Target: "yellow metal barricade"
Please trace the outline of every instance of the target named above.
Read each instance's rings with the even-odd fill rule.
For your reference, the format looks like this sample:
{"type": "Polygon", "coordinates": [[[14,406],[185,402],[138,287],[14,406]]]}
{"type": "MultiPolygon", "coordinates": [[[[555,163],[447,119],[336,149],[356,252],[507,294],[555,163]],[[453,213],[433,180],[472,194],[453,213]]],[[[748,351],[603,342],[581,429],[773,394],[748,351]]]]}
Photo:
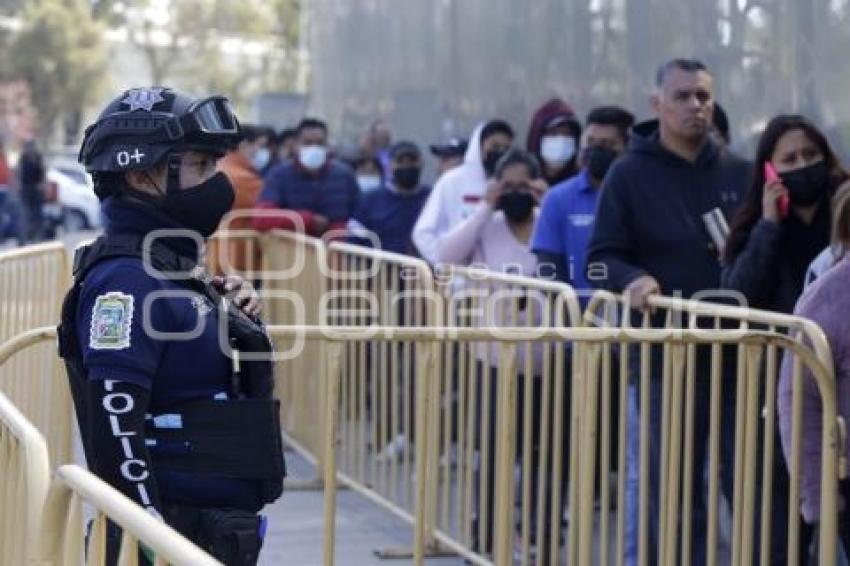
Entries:
{"type": "MultiPolygon", "coordinates": [[[[62,300],[70,284],[70,276],[67,251],[60,241],[0,253],[0,344],[25,331],[45,326],[54,326],[59,323],[62,300]]],[[[55,342],[38,344],[0,363],[0,389],[23,413],[47,439],[52,461],[62,463],[70,461],[73,414],[64,366],[56,354],[55,342]]]]}
{"type": "MultiPolygon", "coordinates": [[[[321,304],[326,296],[327,285],[326,268],[326,247],[321,240],[293,232],[275,231],[262,237],[263,273],[261,288],[265,310],[264,319],[273,324],[323,324],[320,315],[321,304]]],[[[298,352],[275,364],[276,393],[281,402],[281,422],[286,442],[317,467],[320,479],[323,468],[319,462],[324,452],[322,445],[323,433],[322,405],[324,397],[320,378],[323,361],[318,343],[298,345],[287,338],[275,340],[275,350],[282,352],[298,352]]]]}
{"type": "MultiPolygon", "coordinates": [[[[506,421],[496,414],[509,409],[497,403],[506,368],[495,342],[442,343],[440,379],[432,381],[434,399],[438,400],[428,421],[432,426],[431,461],[438,462],[439,474],[433,474],[427,502],[435,509],[429,514],[436,526],[435,538],[454,550],[484,555],[494,551],[494,543],[513,545],[517,539],[516,558],[522,564],[532,563],[536,556],[558,556],[563,510],[567,505],[565,488],[568,476],[570,436],[570,387],[573,362],[567,344],[531,340],[517,345],[516,367],[508,372],[517,376],[516,392],[510,409],[517,419],[514,430],[516,454],[499,455],[495,437],[506,421]],[[494,496],[494,483],[499,481],[497,465],[502,457],[511,459],[510,479],[517,478],[517,494],[503,501],[494,496]],[[501,533],[494,531],[495,518],[506,513],[515,519],[517,530],[501,533]]],[[[524,327],[532,340],[541,329],[579,326],[581,319],[580,304],[572,288],[564,284],[469,267],[441,265],[437,280],[444,299],[446,326],[465,328],[524,327]]]]}
{"type": "Polygon", "coordinates": [[[262,272],[261,235],[256,231],[245,229],[230,229],[216,231],[212,237],[208,239],[206,245],[205,262],[209,271],[213,274],[239,275],[249,281],[255,281],[261,279],[262,272]]]}
{"type": "MultiPolygon", "coordinates": [[[[582,400],[580,411],[589,408],[588,396],[598,398],[601,421],[579,415],[582,428],[612,421],[606,410],[619,411],[619,430],[598,429],[602,459],[615,447],[620,471],[631,465],[639,465],[638,546],[639,564],[689,564],[696,552],[704,551],[707,563],[729,562],[734,565],[769,564],[772,544],[780,542],[791,557],[798,557],[800,540],[799,489],[799,452],[794,452],[788,488],[775,483],[774,469],[784,465],[783,455],[777,448],[777,381],[783,352],[794,350],[794,445],[799,447],[801,363],[818,375],[818,387],[832,386],[833,365],[828,343],[817,325],[802,318],[751,309],[665,297],[651,297],[652,314],[625,312],[621,298],[601,291],[594,296],[585,314],[587,325],[623,328],[627,332],[705,331],[722,328],[730,336],[746,337],[759,331],[784,335],[783,343],[771,342],[760,348],[733,342],[724,345],[698,346],[693,343],[681,346],[620,343],[614,372],[601,371],[599,381],[582,381],[573,385],[582,400]],[[730,508],[732,519],[729,556],[721,556],[720,531],[721,451],[730,452],[735,446],[730,508]],[[707,518],[704,526],[692,520],[695,490],[702,490],[702,481],[692,481],[701,471],[694,468],[696,435],[708,445],[707,518]],[[784,497],[788,499],[787,542],[773,540],[773,506],[784,497]],[[650,511],[650,443],[658,443],[659,460],[656,511],[650,511]],[[626,423],[630,383],[640,407],[652,408],[639,411],[639,423],[626,423]],[[625,462],[630,434],[639,436],[639,462],[625,462]],[[705,549],[694,549],[694,530],[705,529],[705,549]],[[619,388],[619,405],[610,408],[611,386],[619,388]],[[660,425],[654,432],[649,420],[653,414],[659,415],[660,425]],[[650,530],[651,521],[657,521],[657,536],[650,530]],[[798,347],[807,354],[801,362],[798,347]]],[[[571,484],[571,498],[595,486],[602,501],[600,517],[581,516],[584,537],[572,557],[579,560],[595,553],[618,564],[624,563],[625,523],[636,518],[625,515],[625,473],[620,473],[616,490],[616,539],[610,550],[603,535],[591,552],[588,522],[596,521],[603,528],[611,522],[607,477],[600,476],[586,484],[571,484]]],[[[824,427],[825,437],[839,438],[843,426],[833,415],[824,427]]],[[[834,539],[834,516],[821,527],[821,537],[834,539]]],[[[821,557],[835,551],[834,544],[827,550],[821,538],[821,557]]]]}
{"type": "Polygon", "coordinates": [[[121,527],[122,535],[117,565],[122,566],[137,565],[141,553],[157,566],[172,564],[179,566],[221,566],[221,563],[211,557],[160,520],[150,515],[146,511],[109,485],[84,469],[75,465],[63,465],[57,470],[50,492],[44,514],[44,527],[40,546],[42,563],[69,565],[83,564],[98,566],[109,564],[106,552],[107,520],[121,527]],[[88,538],[88,545],[85,549],[83,508],[84,504],[94,507],[95,515],[88,538]]]}
{"type": "MultiPolygon", "coordinates": [[[[354,341],[343,345],[339,399],[340,446],[336,470],[370,491],[395,513],[410,518],[414,510],[414,450],[418,437],[415,392],[419,382],[414,345],[410,343],[354,341]]],[[[411,257],[334,241],[328,247],[328,293],[322,303],[323,318],[330,326],[425,326],[439,324],[438,316],[441,312],[441,298],[435,291],[430,269],[425,262],[411,257]]]]}
{"type": "MultiPolygon", "coordinates": [[[[47,443],[44,437],[4,394],[0,393],[0,515],[0,565],[13,565],[43,563],[68,565],[81,564],[105,564],[105,521],[107,517],[124,527],[124,549],[118,564],[137,564],[136,544],[140,540],[156,557],[156,564],[174,564],[189,565],[218,563],[143,509],[85,470],[73,465],[61,466],[50,484],[50,462],[47,443]],[[83,547],[85,538],[81,504],[84,500],[99,510],[88,552],[89,561],[84,560],[83,547]]],[[[33,329],[14,336],[0,346],[0,372],[7,371],[16,355],[25,355],[43,345],[49,346],[54,357],[56,349],[56,331],[54,326],[33,329]]],[[[57,420],[74,418],[69,400],[64,406],[49,407],[57,420]]],[[[66,387],[64,378],[57,386],[66,387]]]]}
{"type": "MultiPolygon", "coordinates": [[[[429,448],[434,428],[424,426],[439,404],[435,388],[423,384],[444,379],[438,360],[442,344],[497,344],[498,365],[495,419],[499,422],[491,447],[495,451],[494,544],[484,552],[475,552],[457,535],[460,529],[440,534],[439,539],[475,563],[510,564],[514,562],[556,564],[566,551],[571,564],[605,563],[599,547],[601,514],[594,511],[597,447],[601,383],[611,379],[616,367],[609,356],[612,345],[664,346],[662,361],[675,385],[670,404],[688,412],[686,400],[689,378],[694,372],[693,347],[705,347],[722,352],[724,346],[742,347],[746,358],[745,371],[733,377],[748,389],[758,385],[758,361],[769,350],[788,352],[793,359],[796,373],[804,366],[814,375],[823,406],[823,435],[820,443],[823,455],[820,564],[833,564],[835,553],[836,490],[839,466],[839,420],[836,414],[834,382],[830,371],[808,347],[776,332],[749,330],[739,335],[726,330],[702,329],[543,328],[531,336],[528,328],[475,329],[450,327],[404,328],[338,326],[319,328],[269,328],[275,336],[299,337],[324,343],[326,392],[326,525],[325,564],[333,563],[333,536],[336,481],[340,482],[383,504],[370,490],[337,469],[336,460],[350,439],[339,433],[345,345],[352,342],[415,342],[417,423],[415,509],[412,517],[404,517],[413,524],[417,563],[421,563],[429,528],[427,487],[433,475],[441,473],[438,453],[429,448]],[[521,386],[518,352],[534,343],[571,344],[576,371],[573,376],[573,395],[579,395],[581,422],[573,414],[572,423],[580,428],[577,441],[570,446],[570,459],[580,464],[570,483],[580,486],[570,502],[571,521],[565,530],[561,524],[553,528],[567,535],[548,542],[558,550],[542,560],[544,549],[535,544],[535,553],[525,553],[521,521],[518,528],[515,519],[529,503],[522,489],[516,497],[518,457],[516,451],[523,428],[515,409],[521,386]],[[576,541],[575,548],[564,548],[567,539],[576,541]]],[[[685,463],[688,449],[676,427],[688,419],[668,420],[670,461],[685,463]]],[[[664,564],[679,563],[680,550],[667,551],[664,564]]],[[[751,478],[756,468],[753,457],[743,459],[746,474],[751,478]]],[[[667,490],[682,490],[672,473],[667,490]]],[[[668,506],[668,515],[685,500],[678,498],[668,506]]],[[[452,502],[459,491],[453,486],[452,502]]],[[[614,541],[601,539],[605,547],[614,541]]],[[[670,546],[669,537],[661,542],[670,546]]],[[[480,483],[475,489],[481,496],[480,483]]]]}
{"type": "Polygon", "coordinates": [[[14,566],[35,563],[38,551],[43,541],[40,536],[42,514],[50,479],[47,446],[42,436],[4,394],[0,393],[0,550],[0,565],[14,566]]]}

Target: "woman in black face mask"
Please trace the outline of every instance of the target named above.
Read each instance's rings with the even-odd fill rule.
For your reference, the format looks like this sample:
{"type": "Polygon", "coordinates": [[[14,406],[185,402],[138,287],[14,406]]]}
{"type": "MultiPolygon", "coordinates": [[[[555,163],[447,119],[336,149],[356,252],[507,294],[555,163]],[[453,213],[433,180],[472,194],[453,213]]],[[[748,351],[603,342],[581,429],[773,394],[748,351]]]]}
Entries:
{"type": "MultiPolygon", "coordinates": [[[[536,274],[536,256],[531,250],[531,238],[537,217],[538,204],[547,186],[541,177],[538,162],[531,153],[512,148],[496,163],[494,179],[489,182],[484,201],[474,214],[448,233],[440,242],[437,255],[439,263],[483,266],[490,270],[532,277],[536,274]]],[[[486,493],[481,487],[484,483],[476,473],[476,497],[488,507],[486,524],[480,524],[481,518],[473,518],[474,550],[487,554],[492,551],[493,539],[495,452],[490,450],[489,462],[481,467],[489,474],[486,493]]],[[[477,351],[479,378],[479,391],[483,391],[483,380],[490,379],[490,397],[480,401],[489,405],[491,413],[495,415],[498,358],[496,351],[483,347],[477,351]]],[[[543,414],[542,380],[535,377],[542,374],[542,348],[532,350],[532,391],[532,415],[543,414]]],[[[550,547],[544,538],[551,532],[547,520],[554,514],[547,508],[543,514],[547,523],[534,528],[532,536],[538,543],[542,553],[550,547]]],[[[540,428],[535,426],[532,433],[532,470],[537,470],[543,449],[540,445],[540,428]]],[[[496,424],[495,419],[490,419],[489,438],[494,438],[496,424]]],[[[535,317],[534,309],[530,308],[521,312],[520,317],[535,317]]],[[[524,375],[518,375],[520,392],[524,391],[524,375]]],[[[532,490],[536,494],[537,479],[536,472],[532,478],[532,490]]],[[[483,419],[477,424],[483,439],[483,419]]],[[[525,362],[520,358],[517,367],[526,368],[525,362]]],[[[508,320],[496,320],[495,324],[509,324],[508,320]]],[[[521,411],[524,404],[519,400],[516,410],[521,411]]],[[[552,485],[547,485],[546,493],[552,493],[552,485]]],[[[568,450],[563,445],[561,454],[568,454],[568,450]]],[[[537,512],[533,509],[530,516],[537,517],[537,512]]],[[[520,414],[515,422],[523,422],[520,414]]],[[[537,501],[537,496],[532,494],[532,501],[537,501]]],[[[563,435],[564,443],[570,435],[563,435]]],[[[475,504],[473,509],[479,509],[481,505],[475,504]]],[[[519,321],[520,326],[527,323],[519,321]]]]}
{"type": "MultiPolygon", "coordinates": [[[[784,115],[773,118],[762,135],[757,148],[753,182],[747,197],[732,222],[730,234],[725,247],[722,287],[741,293],[750,307],[790,314],[802,292],[807,266],[829,242],[831,221],[830,198],[848,177],[822,133],[803,116],[784,115]]],[[[760,517],[756,523],[769,521],[771,532],[771,563],[790,563],[784,554],[788,531],[789,505],[797,505],[789,501],[789,476],[782,454],[777,432],[772,440],[774,444],[773,478],[770,517],[760,517]]],[[[792,563],[807,564],[812,528],[800,519],[800,557],[793,557],[792,563]]]]}
{"type": "Polygon", "coordinates": [[[807,266],[829,242],[830,226],[830,199],[839,185],[848,178],[823,134],[803,116],[783,115],[770,120],[758,144],[753,182],[747,197],[732,222],[724,256],[723,286],[741,292],[752,307],[791,313],[802,290],[807,266]],[[771,167],[778,176],[769,179],[771,167]]]}
{"type": "Polygon", "coordinates": [[[527,152],[511,148],[500,160],[495,167],[494,177],[488,185],[484,201],[476,213],[447,234],[442,240],[438,252],[438,262],[445,263],[486,265],[490,270],[503,271],[507,265],[515,270],[517,265],[524,266],[520,274],[533,275],[535,268],[534,254],[530,252],[530,241],[536,218],[536,211],[543,193],[548,187],[540,176],[540,170],[536,158],[527,152]]]}

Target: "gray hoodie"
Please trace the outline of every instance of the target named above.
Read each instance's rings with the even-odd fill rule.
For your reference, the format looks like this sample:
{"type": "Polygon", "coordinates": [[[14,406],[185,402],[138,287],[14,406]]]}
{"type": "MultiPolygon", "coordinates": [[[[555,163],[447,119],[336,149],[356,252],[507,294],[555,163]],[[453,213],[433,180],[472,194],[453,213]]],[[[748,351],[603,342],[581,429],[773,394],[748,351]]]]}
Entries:
{"type": "MultiPolygon", "coordinates": [[[[847,289],[850,278],[850,257],[845,257],[820,277],[804,292],[795,309],[795,314],[811,319],[822,327],[831,349],[835,370],[837,405],[837,413],[850,423],[850,294],[847,289]]],[[[821,397],[812,374],[804,366],[802,396],[801,464],[800,468],[802,513],[806,522],[814,522],[820,518],[821,439],[822,435],[821,418],[822,412],[821,397]]],[[[778,415],[783,448],[787,461],[790,460],[791,450],[792,402],[793,381],[792,377],[793,357],[786,353],[782,366],[778,388],[778,415]]],[[[844,452],[850,455],[850,443],[843,447],[844,452]]]]}

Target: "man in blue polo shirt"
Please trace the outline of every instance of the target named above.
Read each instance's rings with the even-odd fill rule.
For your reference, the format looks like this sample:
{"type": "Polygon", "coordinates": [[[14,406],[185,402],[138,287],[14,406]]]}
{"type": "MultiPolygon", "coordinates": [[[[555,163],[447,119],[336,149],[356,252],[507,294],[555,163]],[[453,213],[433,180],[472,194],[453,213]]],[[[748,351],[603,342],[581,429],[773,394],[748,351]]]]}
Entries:
{"type": "MultiPolygon", "coordinates": [[[[579,296],[581,305],[584,310],[593,291],[585,273],[587,246],[591,236],[599,197],[605,176],[612,163],[625,151],[629,128],[634,124],[634,115],[623,109],[612,105],[594,108],[588,115],[581,142],[583,149],[580,155],[580,173],[554,186],[545,195],[533,238],[532,249],[538,257],[538,276],[570,284],[579,296]]],[[[628,564],[633,564],[637,549],[637,534],[633,520],[635,505],[627,501],[626,541],[625,556],[628,564]]],[[[618,430],[618,416],[619,394],[612,397],[612,430],[618,430]]],[[[633,402],[629,408],[629,422],[637,421],[637,407],[633,402]]],[[[630,470],[629,485],[637,485],[636,470],[630,470]]],[[[616,441],[611,450],[616,450],[616,441]]]]}
{"type": "Polygon", "coordinates": [[[614,160],[625,151],[629,128],[634,124],[634,116],[629,112],[617,106],[605,106],[592,109],[587,118],[587,124],[582,136],[581,171],[575,176],[555,186],[548,191],[544,199],[534,235],[532,248],[538,258],[539,273],[541,277],[562,281],[572,286],[580,296],[582,306],[586,305],[592,290],[585,274],[586,251],[593,227],[598,199],[604,177],[614,160]]]}

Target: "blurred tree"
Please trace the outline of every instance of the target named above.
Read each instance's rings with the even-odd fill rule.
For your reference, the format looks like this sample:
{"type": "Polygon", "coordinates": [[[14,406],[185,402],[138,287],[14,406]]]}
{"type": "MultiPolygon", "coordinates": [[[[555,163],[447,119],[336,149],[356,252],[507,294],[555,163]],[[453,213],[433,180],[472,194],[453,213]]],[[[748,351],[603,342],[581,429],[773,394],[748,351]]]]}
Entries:
{"type": "Polygon", "coordinates": [[[299,16],[301,0],[247,0],[237,3],[225,0],[189,0],[173,1],[137,0],[129,2],[114,0],[98,0],[96,8],[103,18],[119,20],[132,44],[142,53],[148,65],[152,83],[161,84],[178,82],[183,88],[226,93],[237,105],[262,91],[292,89],[297,76],[298,66],[297,52],[300,28],[299,16]]]}
{"type": "Polygon", "coordinates": [[[656,44],[653,40],[652,32],[658,11],[654,6],[655,2],[647,1],[646,3],[630,2],[625,2],[625,29],[626,37],[625,48],[627,77],[629,85],[628,101],[631,108],[642,108],[646,107],[651,85],[654,80],[654,71],[658,64],[656,55],[657,51],[656,44]]]}
{"type": "Polygon", "coordinates": [[[824,13],[826,11],[825,2],[821,0],[797,0],[795,17],[796,27],[794,36],[796,40],[797,86],[797,105],[801,113],[816,121],[820,120],[822,116],[822,105],[818,95],[818,80],[820,61],[818,56],[819,52],[818,30],[827,20],[824,13]]]}
{"type": "Polygon", "coordinates": [[[39,115],[40,135],[46,139],[51,138],[58,121],[64,121],[63,143],[69,143],[76,139],[80,126],[82,113],[87,104],[95,98],[105,70],[105,55],[102,39],[102,28],[92,19],[90,10],[85,0],[32,0],[27,3],[21,15],[23,27],[11,40],[6,57],[9,76],[25,79],[29,83],[39,115]]]}
{"type": "Polygon", "coordinates": [[[15,15],[21,11],[25,3],[25,0],[0,0],[0,15],[4,15],[9,16],[15,15]]]}
{"type": "Polygon", "coordinates": [[[128,3],[123,0],[90,0],[91,11],[94,18],[102,22],[109,27],[117,27],[125,24],[125,11],[128,3]]]}

